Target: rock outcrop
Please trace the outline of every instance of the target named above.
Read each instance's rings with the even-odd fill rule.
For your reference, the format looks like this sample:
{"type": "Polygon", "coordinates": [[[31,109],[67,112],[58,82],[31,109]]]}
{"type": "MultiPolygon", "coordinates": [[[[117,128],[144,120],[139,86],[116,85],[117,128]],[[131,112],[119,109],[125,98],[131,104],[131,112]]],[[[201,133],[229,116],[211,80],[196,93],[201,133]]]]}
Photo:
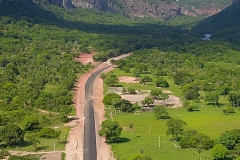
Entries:
{"type": "Polygon", "coordinates": [[[217,5],[214,3],[202,3],[201,6],[195,7],[197,6],[183,6],[182,9],[182,14],[188,16],[197,17],[202,15],[211,16],[220,12],[227,7],[227,5],[223,5],[221,6],[217,5]]]}
{"type": "MultiPolygon", "coordinates": [[[[189,5],[182,6],[175,1],[169,2],[162,0],[48,0],[49,3],[57,5],[62,6],[67,9],[75,8],[82,7],[80,8],[90,9],[95,8],[102,11],[106,11],[114,13],[120,13],[129,17],[147,17],[151,16],[156,18],[168,20],[169,19],[180,15],[184,15],[196,17],[201,15],[210,16],[220,12],[223,9],[227,7],[227,5],[217,5],[213,3],[203,3],[197,6],[193,6],[189,5]]],[[[238,1],[234,0],[232,1],[238,1]]]]}

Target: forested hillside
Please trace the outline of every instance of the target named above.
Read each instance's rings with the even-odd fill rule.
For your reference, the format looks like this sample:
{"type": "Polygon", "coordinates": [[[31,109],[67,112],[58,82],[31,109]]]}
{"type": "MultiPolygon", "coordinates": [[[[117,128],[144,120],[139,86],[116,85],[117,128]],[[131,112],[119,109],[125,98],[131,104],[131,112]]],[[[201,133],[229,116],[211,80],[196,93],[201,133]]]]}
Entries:
{"type": "Polygon", "coordinates": [[[192,30],[192,33],[195,34],[201,35],[207,33],[211,33],[213,39],[218,40],[234,43],[236,45],[240,43],[239,39],[240,35],[239,27],[240,25],[240,20],[239,22],[240,16],[240,1],[236,1],[232,6],[228,7],[220,13],[205,19],[204,20],[199,22],[192,30]]]}

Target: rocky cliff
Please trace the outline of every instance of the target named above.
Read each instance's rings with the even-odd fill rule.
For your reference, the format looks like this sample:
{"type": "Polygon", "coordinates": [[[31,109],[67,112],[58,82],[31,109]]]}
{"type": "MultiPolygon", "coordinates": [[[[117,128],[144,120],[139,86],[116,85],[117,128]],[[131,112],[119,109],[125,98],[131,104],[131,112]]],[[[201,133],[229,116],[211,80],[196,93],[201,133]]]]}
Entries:
{"type": "Polygon", "coordinates": [[[202,15],[211,16],[220,12],[228,6],[226,5],[218,5],[214,3],[202,3],[201,6],[193,6],[193,5],[191,6],[187,5],[182,7],[181,13],[184,15],[195,17],[201,16],[202,15]]]}
{"type": "Polygon", "coordinates": [[[183,15],[192,16],[196,17],[202,15],[210,16],[219,12],[228,5],[217,5],[213,3],[203,3],[197,6],[191,5],[180,5],[177,1],[155,0],[47,0],[49,3],[57,5],[62,6],[67,9],[75,8],[82,7],[80,8],[90,9],[95,8],[102,11],[106,11],[116,13],[120,13],[130,17],[146,17],[150,16],[155,17],[162,19],[169,19],[176,16],[183,15]]]}

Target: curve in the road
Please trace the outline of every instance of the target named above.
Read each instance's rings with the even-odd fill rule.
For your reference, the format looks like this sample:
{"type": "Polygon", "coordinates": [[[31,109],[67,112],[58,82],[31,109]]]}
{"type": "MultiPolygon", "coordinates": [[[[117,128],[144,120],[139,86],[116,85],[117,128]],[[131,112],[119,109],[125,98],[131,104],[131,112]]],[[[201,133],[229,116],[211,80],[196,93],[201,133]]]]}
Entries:
{"type": "Polygon", "coordinates": [[[85,110],[85,114],[84,133],[84,143],[83,156],[83,160],[97,160],[96,138],[95,127],[94,109],[93,102],[93,83],[96,77],[102,72],[111,66],[112,65],[107,65],[107,66],[103,68],[98,70],[90,76],[86,83],[85,88],[85,97],[86,101],[85,110]]]}

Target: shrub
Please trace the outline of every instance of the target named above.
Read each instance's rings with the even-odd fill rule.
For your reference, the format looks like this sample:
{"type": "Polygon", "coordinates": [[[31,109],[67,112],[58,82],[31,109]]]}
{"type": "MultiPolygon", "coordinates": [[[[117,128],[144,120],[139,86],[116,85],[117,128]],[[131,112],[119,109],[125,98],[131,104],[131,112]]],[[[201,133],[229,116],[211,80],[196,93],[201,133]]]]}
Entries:
{"type": "Polygon", "coordinates": [[[55,131],[54,129],[50,128],[44,128],[42,129],[41,129],[39,133],[39,137],[46,138],[58,138],[60,135],[61,131],[55,131]]]}
{"type": "Polygon", "coordinates": [[[228,107],[228,108],[223,110],[223,113],[227,115],[233,113],[235,113],[234,108],[235,107],[228,107]]]}
{"type": "Polygon", "coordinates": [[[105,95],[102,101],[105,105],[112,105],[112,99],[116,98],[121,99],[121,96],[115,93],[107,93],[109,94],[105,95]]]}
{"type": "Polygon", "coordinates": [[[130,88],[130,87],[126,90],[130,93],[128,94],[135,94],[136,92],[137,91],[133,88],[130,88]]]}

